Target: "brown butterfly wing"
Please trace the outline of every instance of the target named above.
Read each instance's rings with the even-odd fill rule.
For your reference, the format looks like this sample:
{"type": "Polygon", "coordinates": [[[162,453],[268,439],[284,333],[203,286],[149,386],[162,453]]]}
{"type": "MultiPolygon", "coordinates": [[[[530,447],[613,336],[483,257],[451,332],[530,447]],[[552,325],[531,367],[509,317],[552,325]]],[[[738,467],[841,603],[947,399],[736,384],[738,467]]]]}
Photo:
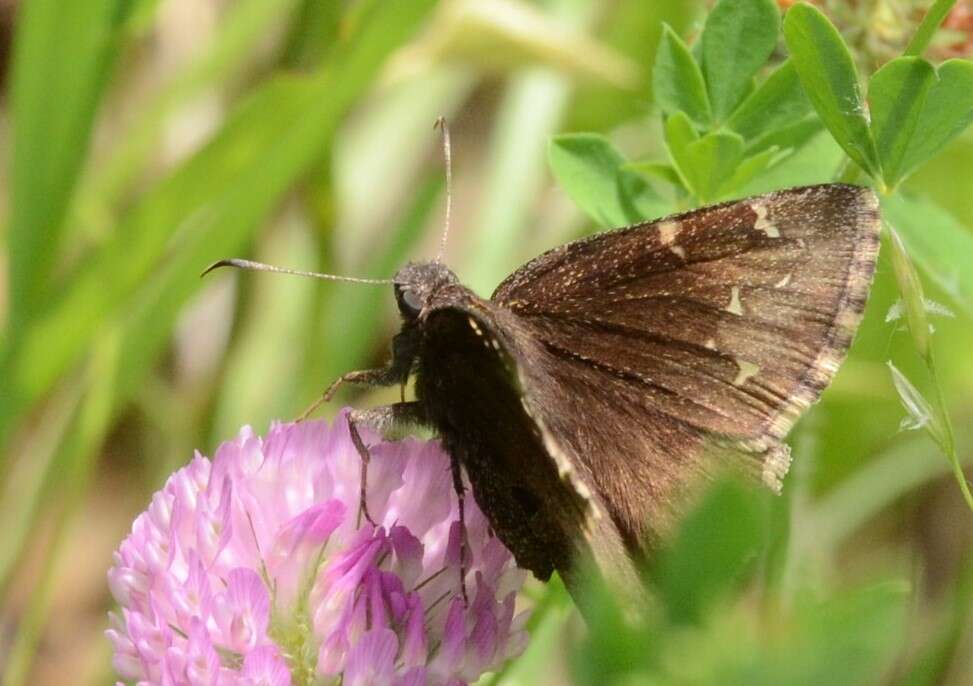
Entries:
{"type": "MultiPolygon", "coordinates": [[[[421,323],[422,334],[416,378],[416,392],[425,409],[429,421],[438,429],[447,451],[462,464],[472,484],[474,497],[493,528],[521,565],[545,581],[556,568],[570,579],[578,556],[591,556],[587,541],[594,540],[605,542],[599,558],[625,556],[620,535],[608,519],[599,516],[603,511],[575,467],[576,459],[557,447],[536,417],[531,415],[525,395],[523,369],[543,363],[547,353],[514,313],[478,297],[459,283],[437,291],[421,323]]],[[[625,568],[625,559],[611,566],[616,570],[625,568]]]]}
{"type": "Polygon", "coordinates": [[[817,399],[844,357],[862,313],[877,256],[879,224],[876,198],[869,189],[836,184],[787,190],[707,208],[603,234],[557,248],[533,260],[501,283],[492,300],[516,315],[543,352],[520,368],[528,410],[596,492],[628,543],[635,548],[648,533],[659,528],[686,482],[708,468],[702,457],[715,447],[752,454],[765,481],[776,488],[790,460],[781,442],[802,411],[817,399]]]}

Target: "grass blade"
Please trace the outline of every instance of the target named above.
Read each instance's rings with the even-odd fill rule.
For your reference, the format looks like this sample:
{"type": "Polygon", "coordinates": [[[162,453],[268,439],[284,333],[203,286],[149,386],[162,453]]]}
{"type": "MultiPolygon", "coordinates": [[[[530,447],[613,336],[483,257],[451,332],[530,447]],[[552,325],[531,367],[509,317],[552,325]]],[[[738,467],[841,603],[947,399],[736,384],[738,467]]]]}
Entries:
{"type": "MultiPolygon", "coordinates": [[[[134,300],[134,307],[151,313],[153,300],[161,309],[183,301],[199,288],[198,273],[209,263],[239,249],[290,188],[324,150],[347,109],[369,85],[385,57],[413,33],[434,3],[429,0],[398,7],[374,1],[356,32],[319,74],[310,78],[279,77],[263,87],[242,106],[212,142],[145,197],[127,217],[111,242],[82,266],[60,298],[34,322],[19,345],[5,355],[6,391],[0,401],[0,445],[19,415],[46,392],[66,369],[77,362],[106,319],[133,301],[130,294],[151,273],[156,272],[134,300]],[[177,229],[183,242],[160,271],[159,262],[177,229]]],[[[145,336],[155,337],[141,360],[147,365],[164,340],[175,317],[175,310],[166,309],[157,316],[147,314],[145,336]]]]}
{"type": "Polygon", "coordinates": [[[20,5],[11,88],[11,105],[14,124],[10,185],[11,210],[8,239],[9,261],[9,309],[10,336],[16,336],[21,325],[28,320],[48,288],[64,227],[64,220],[89,142],[91,127],[109,72],[117,52],[115,29],[121,0],[95,0],[65,3],[58,0],[34,0],[20,5]]]}

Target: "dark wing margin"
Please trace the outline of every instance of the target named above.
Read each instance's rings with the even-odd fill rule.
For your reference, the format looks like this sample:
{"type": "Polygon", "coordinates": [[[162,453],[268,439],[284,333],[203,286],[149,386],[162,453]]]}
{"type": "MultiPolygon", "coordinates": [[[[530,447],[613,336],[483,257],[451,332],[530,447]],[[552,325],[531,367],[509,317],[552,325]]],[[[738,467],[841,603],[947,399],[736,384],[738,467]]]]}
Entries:
{"type": "Polygon", "coordinates": [[[708,446],[724,447],[758,458],[753,466],[766,484],[777,489],[789,465],[789,451],[782,441],[803,411],[818,399],[844,358],[862,316],[877,257],[880,224],[877,198],[870,189],[837,183],[785,190],[706,208],[602,234],[562,246],[537,257],[499,284],[492,301],[517,315],[546,354],[530,369],[522,369],[530,410],[558,446],[580,464],[626,535],[633,539],[642,535],[642,519],[660,514],[633,501],[656,498],[666,502],[688,473],[706,470],[698,461],[708,446]],[[564,421],[565,413],[575,413],[578,421],[564,421]]]}

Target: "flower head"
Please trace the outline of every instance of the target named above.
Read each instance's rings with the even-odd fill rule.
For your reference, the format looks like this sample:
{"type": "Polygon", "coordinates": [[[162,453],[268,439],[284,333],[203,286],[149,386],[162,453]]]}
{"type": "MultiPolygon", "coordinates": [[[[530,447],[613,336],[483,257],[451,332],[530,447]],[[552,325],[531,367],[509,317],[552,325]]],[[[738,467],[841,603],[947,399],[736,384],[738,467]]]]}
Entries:
{"type": "Polygon", "coordinates": [[[514,616],[515,595],[525,578],[471,499],[466,499],[466,566],[460,567],[461,531],[447,456],[435,441],[377,442],[372,435],[366,506],[375,526],[359,516],[361,460],[351,442],[344,412],[330,428],[326,422],[275,424],[264,439],[245,427],[234,441],[221,444],[212,461],[199,454],[168,479],[117,551],[107,578],[121,611],[110,616],[115,669],[123,679],[154,684],[262,684],[270,686],[339,681],[346,686],[373,684],[463,684],[519,653],[526,642],[522,614],[514,616]],[[465,569],[468,600],[461,593],[460,569],[465,569]]]}

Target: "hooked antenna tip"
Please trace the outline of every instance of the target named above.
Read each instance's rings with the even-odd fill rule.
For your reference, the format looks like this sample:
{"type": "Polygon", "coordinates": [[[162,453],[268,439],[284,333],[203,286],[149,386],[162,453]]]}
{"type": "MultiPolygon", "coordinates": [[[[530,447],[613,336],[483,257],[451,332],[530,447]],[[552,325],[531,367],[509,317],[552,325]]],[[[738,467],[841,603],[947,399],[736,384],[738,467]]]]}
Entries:
{"type": "Polygon", "coordinates": [[[228,258],[219,260],[211,264],[200,273],[200,278],[204,277],[211,272],[219,268],[226,267],[238,267],[240,266],[235,258],[228,258]]]}

